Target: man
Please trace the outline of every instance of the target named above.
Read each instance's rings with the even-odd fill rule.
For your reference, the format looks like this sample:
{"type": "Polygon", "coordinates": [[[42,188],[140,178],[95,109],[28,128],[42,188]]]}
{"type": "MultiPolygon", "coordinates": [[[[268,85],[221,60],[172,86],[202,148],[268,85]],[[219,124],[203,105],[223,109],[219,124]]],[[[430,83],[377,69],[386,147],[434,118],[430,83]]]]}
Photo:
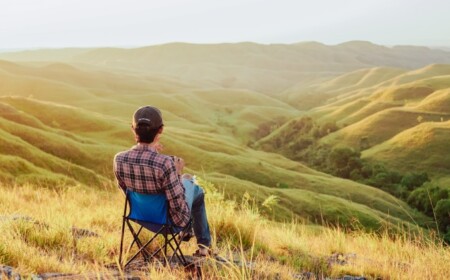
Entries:
{"type": "MultiPolygon", "coordinates": [[[[169,215],[174,224],[181,227],[186,226],[191,216],[193,217],[193,227],[199,248],[194,255],[204,256],[208,255],[211,242],[211,238],[206,213],[203,189],[194,183],[192,178],[189,174],[181,175],[185,164],[182,158],[164,155],[160,153],[162,146],[159,142],[164,126],[160,110],[150,106],[145,106],[138,109],[133,115],[132,128],[137,144],[129,150],[117,154],[114,159],[114,172],[121,190],[129,189],[136,192],[153,194],[158,193],[164,193],[169,203],[169,215]]],[[[187,239],[187,232],[183,236],[187,239]]]]}

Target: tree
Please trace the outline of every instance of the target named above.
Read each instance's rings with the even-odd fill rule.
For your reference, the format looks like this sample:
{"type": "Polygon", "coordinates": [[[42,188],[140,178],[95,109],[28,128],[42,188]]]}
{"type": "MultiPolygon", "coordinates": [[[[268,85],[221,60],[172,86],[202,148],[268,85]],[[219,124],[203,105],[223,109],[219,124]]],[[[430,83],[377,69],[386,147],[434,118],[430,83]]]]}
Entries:
{"type": "Polygon", "coordinates": [[[414,207],[420,211],[433,218],[433,207],[436,207],[439,201],[442,200],[448,199],[449,197],[448,191],[439,187],[440,186],[434,186],[429,183],[427,183],[422,186],[416,189],[408,195],[407,203],[414,207]]]}
{"type": "Polygon", "coordinates": [[[430,181],[429,180],[428,174],[425,172],[421,172],[423,173],[407,173],[403,178],[400,183],[401,185],[405,186],[408,190],[412,190],[421,186],[426,182],[430,181]]]}
{"type": "Polygon", "coordinates": [[[441,199],[443,200],[439,200],[436,204],[435,211],[436,218],[439,228],[442,233],[445,233],[450,231],[450,199],[441,199]]]}
{"type": "Polygon", "coordinates": [[[329,165],[335,175],[344,178],[350,178],[350,175],[353,170],[361,170],[362,164],[360,157],[360,152],[355,151],[350,148],[345,147],[343,148],[336,148],[332,150],[330,154],[328,159],[329,165]]]}

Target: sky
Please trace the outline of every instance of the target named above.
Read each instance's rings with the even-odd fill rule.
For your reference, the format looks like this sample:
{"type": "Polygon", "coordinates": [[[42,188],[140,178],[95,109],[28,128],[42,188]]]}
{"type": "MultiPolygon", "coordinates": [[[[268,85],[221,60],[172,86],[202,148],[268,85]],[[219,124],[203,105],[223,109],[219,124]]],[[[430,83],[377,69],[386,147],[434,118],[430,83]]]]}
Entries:
{"type": "Polygon", "coordinates": [[[362,40],[388,46],[397,45],[450,46],[450,1],[445,0],[272,0],[82,0],[0,0],[0,49],[52,48],[69,47],[101,47],[105,46],[134,47],[160,44],[173,42],[212,43],[256,42],[265,44],[316,41],[330,45],[355,40],[362,40]]]}

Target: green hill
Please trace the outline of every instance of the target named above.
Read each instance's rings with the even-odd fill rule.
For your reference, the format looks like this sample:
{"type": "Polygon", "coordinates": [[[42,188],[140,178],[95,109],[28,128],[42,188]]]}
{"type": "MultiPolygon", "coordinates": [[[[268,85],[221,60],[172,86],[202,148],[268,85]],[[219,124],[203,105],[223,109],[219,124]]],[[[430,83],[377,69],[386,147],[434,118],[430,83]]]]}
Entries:
{"type": "Polygon", "coordinates": [[[331,134],[323,139],[323,143],[327,143],[333,145],[346,145],[355,147],[359,147],[360,139],[366,136],[371,146],[378,144],[391,138],[402,131],[413,127],[420,124],[421,121],[434,122],[441,121],[441,118],[447,119],[450,117],[450,113],[436,113],[425,111],[420,111],[405,109],[391,108],[393,109],[387,109],[369,116],[361,121],[345,127],[331,134]]]}
{"type": "MultiPolygon", "coordinates": [[[[420,47],[407,46],[390,48],[373,44],[369,42],[354,41],[334,46],[329,46],[312,42],[293,44],[276,44],[266,45],[251,43],[221,44],[197,44],[177,43],[129,49],[112,48],[41,50],[0,54],[0,59],[23,61],[56,61],[79,65],[94,65],[101,69],[114,69],[127,72],[163,75],[182,81],[199,84],[208,87],[243,88],[273,95],[297,84],[319,79],[333,77],[359,69],[377,67],[389,67],[409,69],[413,69],[436,63],[450,63],[450,53],[440,50],[436,50],[420,47]]],[[[364,83],[377,78],[378,74],[374,73],[361,81],[364,83]]]]}
{"type": "Polygon", "coordinates": [[[330,80],[314,81],[311,83],[307,83],[301,82],[282,92],[282,98],[297,108],[306,109],[311,109],[327,102],[332,103],[336,98],[354,94],[372,88],[385,81],[397,76],[407,71],[402,69],[379,67],[375,68],[372,68],[357,70],[337,77],[330,80]]]}
{"type": "MultiPolygon", "coordinates": [[[[300,88],[299,79],[307,80],[310,88],[330,97],[329,103],[309,112],[323,122],[332,120],[340,124],[352,119],[351,124],[321,139],[324,143],[358,145],[361,137],[367,137],[374,146],[423,121],[440,121],[446,114],[445,109],[435,112],[430,110],[446,98],[438,92],[447,87],[446,66],[435,65],[420,70],[408,71],[392,67],[404,64],[404,57],[395,57],[397,50],[359,42],[355,42],[332,47],[303,44],[266,46],[257,44],[207,45],[174,44],[136,49],[69,50],[65,57],[63,51],[58,52],[59,61],[42,62],[47,59],[51,60],[51,51],[30,53],[23,57],[34,62],[0,62],[0,120],[2,167],[0,176],[9,182],[30,182],[39,177],[45,186],[55,186],[63,179],[73,184],[95,185],[102,186],[112,183],[111,161],[114,154],[133,145],[133,138],[130,131],[130,117],[136,108],[145,104],[152,104],[162,109],[166,130],[162,140],[168,154],[176,154],[185,158],[190,171],[201,174],[219,185],[229,197],[240,196],[250,191],[260,204],[271,195],[275,195],[282,200],[274,214],[276,219],[304,218],[315,222],[323,219],[329,223],[348,222],[356,216],[365,227],[377,229],[385,222],[395,226],[400,222],[424,224],[427,218],[409,208],[405,203],[378,189],[318,172],[278,154],[254,150],[247,145],[261,126],[276,120],[299,118],[305,114],[290,98],[297,93],[281,90],[300,88]],[[375,57],[368,55],[365,60],[351,55],[360,48],[382,53],[392,53],[394,57],[373,69],[366,68],[377,63],[375,57]],[[14,173],[6,166],[16,159],[24,174],[14,173]],[[418,89],[413,99],[404,102],[411,89],[418,89]],[[340,74],[348,71],[352,72],[336,78],[340,74]]],[[[281,137],[290,138],[292,126],[286,123],[265,138],[269,142],[281,137]]],[[[445,61],[447,54],[429,51],[429,59],[445,61]]]]}
{"type": "Polygon", "coordinates": [[[411,170],[420,171],[442,176],[448,176],[450,169],[450,155],[446,152],[449,146],[450,132],[450,121],[444,122],[424,122],[412,128],[405,130],[386,141],[363,152],[363,158],[382,162],[386,165],[405,172],[411,170]]]}
{"type": "Polygon", "coordinates": [[[446,89],[442,90],[439,90],[434,92],[425,98],[417,105],[417,109],[419,110],[437,112],[447,113],[449,112],[450,104],[450,89],[446,89]]]}
{"type": "MultiPolygon", "coordinates": [[[[231,274],[237,278],[299,278],[293,271],[313,271],[319,276],[338,277],[350,273],[376,278],[422,278],[448,276],[444,263],[448,252],[433,230],[435,226],[445,230],[445,207],[437,221],[412,208],[405,202],[416,186],[404,191],[400,172],[427,172],[442,189],[434,188],[430,203],[437,193],[445,204],[446,186],[450,183],[448,145],[450,138],[450,65],[430,63],[450,63],[450,53],[421,47],[382,47],[367,42],[355,41],[333,46],[312,42],[284,45],[263,45],[251,43],[203,45],[181,43],[131,49],[114,48],[42,50],[1,54],[0,71],[0,200],[5,217],[1,217],[0,263],[15,266],[23,273],[56,271],[69,272],[97,271],[96,277],[117,259],[123,196],[115,186],[112,165],[113,155],[135,145],[130,127],[132,113],[142,105],[154,105],[161,109],[165,122],[163,138],[164,153],[183,157],[187,165],[186,171],[198,175],[205,187],[209,221],[214,235],[214,247],[231,259],[237,254],[242,263],[205,264],[205,278],[218,278],[231,274]],[[300,161],[308,151],[313,151],[315,162],[340,165],[355,168],[345,176],[322,169],[341,178],[312,169],[300,161]],[[88,228],[98,233],[97,237],[77,237],[73,230],[79,227],[88,228]],[[330,157],[343,146],[350,147],[331,162],[330,157]],[[337,266],[341,255],[348,262],[337,266]]],[[[152,266],[149,274],[165,279],[169,277],[187,278],[185,272],[172,269],[159,271],[152,266]]],[[[417,197],[429,189],[418,187],[417,197]]]]}
{"type": "MultiPolygon", "coordinates": [[[[435,64],[411,71],[383,68],[379,68],[355,71],[321,83],[308,85],[308,91],[320,103],[328,103],[305,112],[300,116],[289,120],[272,129],[270,133],[257,141],[255,146],[274,152],[279,152],[293,159],[303,160],[314,147],[325,145],[331,147],[350,147],[358,151],[364,151],[362,156],[376,163],[382,163],[394,170],[405,172],[415,170],[429,173],[436,182],[446,182],[448,171],[445,166],[445,143],[450,140],[447,134],[440,134],[435,138],[425,137],[434,133],[427,132],[421,124],[436,125],[450,120],[450,103],[449,99],[450,77],[450,65],[435,64]],[[407,142],[408,137],[422,139],[424,143],[414,148],[414,154],[410,149],[411,143],[407,142]],[[311,131],[311,125],[304,121],[304,116],[309,116],[319,124],[311,131]],[[333,129],[327,131],[326,127],[333,129]]],[[[300,99],[305,96],[300,92],[300,99]]]]}
{"type": "Polygon", "coordinates": [[[163,78],[122,74],[88,69],[78,69],[70,66],[53,63],[47,66],[27,66],[8,62],[0,63],[0,77],[3,81],[0,85],[0,92],[5,96],[14,96],[31,97],[38,100],[58,103],[77,107],[111,116],[123,118],[129,118],[135,109],[143,104],[149,103],[156,104],[164,111],[167,122],[179,127],[189,126],[193,130],[203,131],[220,130],[237,136],[245,141],[260,123],[266,122],[269,118],[292,117],[298,114],[298,110],[283,102],[254,91],[246,90],[213,88],[201,89],[163,78]],[[236,129],[231,128],[236,121],[243,124],[236,129]]]}
{"type": "MultiPolygon", "coordinates": [[[[215,132],[194,132],[187,128],[179,128],[168,125],[162,140],[168,154],[176,154],[185,158],[190,171],[202,174],[220,186],[229,197],[240,196],[249,191],[260,204],[270,195],[279,196],[284,202],[277,206],[276,218],[284,220],[299,217],[315,222],[324,220],[330,223],[344,223],[358,217],[366,228],[378,229],[385,221],[395,226],[402,222],[423,223],[425,218],[410,210],[406,204],[380,190],[349,181],[336,178],[316,171],[278,155],[251,150],[229,136],[220,136],[215,132]],[[335,205],[327,208],[323,210],[324,205],[335,205]]],[[[109,185],[112,178],[112,158],[115,153],[132,145],[132,136],[126,121],[70,106],[38,101],[26,98],[1,97],[0,101],[4,109],[0,118],[1,148],[1,175],[3,180],[20,184],[37,182],[48,187],[58,187],[62,181],[74,185],[79,183],[90,186],[109,185]]]]}
{"type": "Polygon", "coordinates": [[[342,124],[352,124],[372,114],[383,110],[387,108],[398,107],[413,106],[432,93],[437,90],[445,89],[450,86],[450,68],[446,65],[433,65],[421,69],[401,74],[372,86],[347,91],[343,93],[339,91],[335,92],[331,91],[324,92],[333,98],[328,98],[328,104],[314,108],[310,112],[311,115],[323,121],[327,121],[332,120],[342,124]]]}

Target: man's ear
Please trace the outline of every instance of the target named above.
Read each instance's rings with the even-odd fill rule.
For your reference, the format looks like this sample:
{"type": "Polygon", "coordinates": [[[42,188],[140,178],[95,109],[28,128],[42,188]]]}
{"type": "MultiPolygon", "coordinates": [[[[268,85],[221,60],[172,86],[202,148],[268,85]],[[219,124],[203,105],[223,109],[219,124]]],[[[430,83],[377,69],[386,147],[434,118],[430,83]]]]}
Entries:
{"type": "Polygon", "coordinates": [[[162,134],[162,133],[164,129],[163,130],[164,126],[161,126],[158,131],[158,134],[162,134]]]}

